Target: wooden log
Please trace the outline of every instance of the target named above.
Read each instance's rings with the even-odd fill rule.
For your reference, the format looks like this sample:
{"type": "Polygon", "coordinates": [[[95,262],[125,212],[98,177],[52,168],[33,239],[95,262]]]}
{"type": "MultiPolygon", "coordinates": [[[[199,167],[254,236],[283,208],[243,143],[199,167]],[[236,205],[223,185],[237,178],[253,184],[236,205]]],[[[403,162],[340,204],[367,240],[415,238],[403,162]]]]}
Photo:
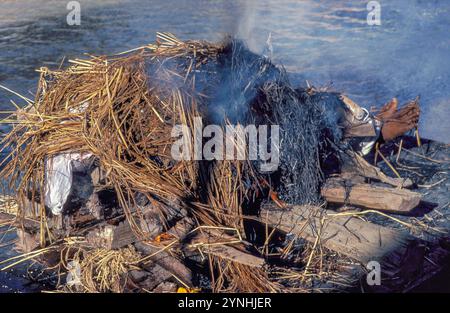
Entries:
{"type": "Polygon", "coordinates": [[[153,199],[145,199],[145,201],[141,200],[138,202],[144,202],[144,205],[138,205],[138,207],[133,208],[132,212],[138,210],[142,213],[142,217],[139,221],[140,226],[142,230],[146,233],[147,237],[153,239],[155,238],[166,230],[168,225],[172,224],[176,221],[183,219],[187,215],[187,211],[179,206],[175,201],[170,201],[164,202],[153,199]]]}
{"type": "Polygon", "coordinates": [[[252,267],[260,268],[264,266],[265,262],[263,258],[250,254],[244,250],[242,243],[236,242],[236,238],[223,234],[216,234],[212,231],[207,231],[197,234],[195,237],[191,238],[191,242],[187,246],[189,250],[200,249],[204,253],[213,255],[228,260],[252,267]],[[231,244],[227,244],[228,241],[231,244]]]}
{"type": "Polygon", "coordinates": [[[173,277],[171,273],[166,270],[159,265],[154,263],[149,264],[144,266],[144,270],[133,270],[129,272],[129,276],[133,283],[143,289],[148,290],[152,290],[161,283],[162,283],[169,279],[173,277]]]}
{"type": "Polygon", "coordinates": [[[252,267],[261,268],[264,266],[265,262],[263,258],[258,257],[246,252],[244,252],[232,246],[228,245],[217,245],[215,246],[206,246],[202,248],[202,251],[207,253],[218,257],[245,265],[252,267]]]}
{"type": "Polygon", "coordinates": [[[322,246],[345,255],[361,263],[345,269],[341,275],[348,277],[360,277],[366,290],[374,292],[407,292],[435,274],[448,263],[448,252],[441,248],[439,244],[418,239],[403,232],[361,220],[351,216],[336,216],[334,212],[311,206],[292,206],[288,209],[282,210],[273,206],[263,206],[260,217],[272,226],[284,232],[296,234],[300,237],[314,243],[319,233],[322,246]],[[369,261],[378,261],[381,266],[382,285],[378,286],[370,286],[364,285],[367,265],[369,261]]]}
{"type": "Polygon", "coordinates": [[[346,186],[346,181],[338,179],[329,179],[324,185],[321,190],[321,195],[330,203],[349,204],[398,214],[408,214],[416,207],[417,207],[421,200],[421,194],[403,189],[397,189],[380,187],[367,184],[355,184],[351,183],[346,186]]]}
{"type": "Polygon", "coordinates": [[[180,220],[171,228],[166,232],[170,234],[177,238],[180,242],[184,240],[189,233],[194,229],[195,225],[195,223],[193,219],[188,217],[184,217],[184,218],[180,220]]]}
{"type": "Polygon", "coordinates": [[[377,180],[390,185],[401,188],[408,188],[412,186],[413,182],[408,178],[394,178],[390,177],[385,174],[378,168],[370,164],[361,156],[356,153],[347,150],[347,154],[352,158],[351,166],[350,170],[359,174],[365,177],[377,180]]]}
{"type": "MultiPolygon", "coordinates": [[[[118,249],[124,247],[137,241],[138,239],[135,235],[128,221],[124,220],[116,224],[112,224],[105,222],[100,223],[91,227],[87,231],[86,238],[89,243],[94,246],[109,249],[118,249]]],[[[194,226],[192,219],[186,217],[179,221],[171,228],[166,232],[181,241],[186,237],[190,230],[192,230],[194,226]]],[[[154,234],[155,236],[163,233],[162,227],[160,232],[154,234]]]]}
{"type": "Polygon", "coordinates": [[[175,276],[185,284],[192,287],[192,273],[190,269],[185,266],[182,262],[175,257],[171,255],[166,251],[162,251],[163,247],[158,247],[143,243],[144,242],[137,242],[133,245],[135,245],[136,249],[142,253],[147,256],[152,255],[152,256],[149,260],[156,263],[175,276]]]}
{"type": "Polygon", "coordinates": [[[142,231],[146,233],[149,238],[154,239],[160,234],[164,232],[164,227],[163,223],[159,214],[151,211],[149,212],[145,212],[142,219],[139,220],[140,227],[142,231]]]}
{"type": "Polygon", "coordinates": [[[261,219],[268,224],[286,233],[292,233],[311,242],[315,242],[317,237],[320,235],[320,242],[324,247],[345,255],[351,258],[366,264],[370,261],[380,261],[390,254],[402,249],[407,246],[411,238],[408,234],[389,228],[361,220],[357,218],[349,216],[334,216],[335,212],[322,209],[318,207],[310,206],[293,206],[286,209],[277,209],[273,207],[262,206],[261,215],[261,219]]]}
{"type": "Polygon", "coordinates": [[[192,273],[187,267],[176,258],[172,256],[166,251],[160,251],[164,248],[151,245],[138,241],[127,220],[125,220],[117,225],[112,225],[105,223],[101,224],[90,230],[86,236],[87,240],[91,245],[108,249],[117,249],[133,243],[136,249],[145,255],[155,255],[148,260],[158,264],[171,273],[175,275],[185,283],[191,286],[192,278],[192,273]]]}
{"type": "Polygon", "coordinates": [[[66,227],[75,228],[82,228],[83,224],[90,224],[97,221],[107,220],[124,214],[122,209],[119,204],[115,191],[113,189],[103,188],[94,191],[80,208],[71,214],[64,216],[66,227]]]}

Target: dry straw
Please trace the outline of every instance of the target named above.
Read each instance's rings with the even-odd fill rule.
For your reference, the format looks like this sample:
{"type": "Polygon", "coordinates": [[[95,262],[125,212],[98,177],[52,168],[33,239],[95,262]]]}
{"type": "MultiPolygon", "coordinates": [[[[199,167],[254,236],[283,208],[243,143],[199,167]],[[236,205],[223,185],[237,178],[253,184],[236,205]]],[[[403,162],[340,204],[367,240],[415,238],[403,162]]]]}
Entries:
{"type": "MultiPolygon", "coordinates": [[[[114,188],[121,207],[134,232],[142,240],[148,240],[148,234],[139,227],[139,220],[143,215],[135,201],[137,194],[173,207],[186,210],[196,218],[199,226],[228,227],[242,231],[243,227],[241,204],[248,195],[242,180],[244,172],[252,172],[250,165],[241,161],[217,162],[204,168],[196,161],[174,161],[171,156],[170,149],[174,139],[171,135],[172,126],[183,123],[192,129],[195,116],[201,116],[208,98],[196,89],[196,72],[205,64],[215,60],[224,46],[197,41],[181,41],[168,33],[158,33],[157,44],[140,47],[114,56],[91,56],[86,59],[70,60],[70,67],[62,70],[39,69],[40,77],[36,94],[33,100],[22,97],[26,104],[3,121],[13,125],[12,131],[3,138],[0,149],[7,155],[2,162],[1,177],[9,181],[9,188],[17,192],[17,216],[24,216],[24,201],[27,196],[39,200],[41,205],[34,207],[31,213],[39,221],[41,249],[21,257],[18,261],[24,261],[40,255],[62,243],[48,224],[49,217],[44,205],[45,165],[47,160],[63,153],[90,153],[96,157],[107,178],[106,184],[114,188]],[[206,194],[200,195],[198,185],[207,182],[209,186],[206,194]]],[[[122,291],[119,278],[129,269],[123,264],[132,264],[136,257],[131,251],[86,251],[80,261],[84,285],[87,291],[122,291]]],[[[271,283],[263,270],[253,271],[237,263],[210,257],[211,270],[214,290],[243,291],[276,291],[276,284],[271,283]]]]}

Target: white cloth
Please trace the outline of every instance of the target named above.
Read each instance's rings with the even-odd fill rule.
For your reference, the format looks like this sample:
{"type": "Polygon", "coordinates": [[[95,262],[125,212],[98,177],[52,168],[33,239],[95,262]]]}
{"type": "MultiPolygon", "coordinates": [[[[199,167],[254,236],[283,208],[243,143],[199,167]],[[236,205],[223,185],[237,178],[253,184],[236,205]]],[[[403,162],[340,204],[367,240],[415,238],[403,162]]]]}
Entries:
{"type": "Polygon", "coordinates": [[[90,153],[81,154],[79,153],[63,153],[46,160],[46,166],[45,171],[46,175],[45,180],[45,205],[50,208],[53,214],[57,215],[61,214],[64,205],[69,195],[72,188],[73,175],[74,167],[79,167],[80,162],[90,157],[90,153]]]}

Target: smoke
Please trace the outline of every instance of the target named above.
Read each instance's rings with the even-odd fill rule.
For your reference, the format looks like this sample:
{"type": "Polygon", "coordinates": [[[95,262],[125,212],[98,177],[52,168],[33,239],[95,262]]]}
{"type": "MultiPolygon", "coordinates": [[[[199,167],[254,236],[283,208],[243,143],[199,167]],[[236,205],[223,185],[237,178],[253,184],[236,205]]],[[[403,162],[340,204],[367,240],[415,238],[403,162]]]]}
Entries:
{"type": "Polygon", "coordinates": [[[238,15],[237,27],[235,30],[235,37],[244,41],[250,50],[256,53],[262,52],[262,44],[261,40],[258,40],[256,29],[257,22],[256,22],[258,11],[258,3],[252,0],[245,2],[240,15],[238,15]]]}
{"type": "Polygon", "coordinates": [[[274,63],[283,65],[290,73],[295,83],[304,86],[307,80],[316,86],[333,85],[333,89],[346,93],[363,107],[380,106],[395,96],[403,104],[420,94],[422,114],[420,125],[424,137],[449,141],[444,134],[448,133],[446,120],[450,119],[448,106],[450,102],[450,41],[448,36],[450,7],[447,0],[413,0],[381,1],[381,26],[367,26],[367,1],[356,1],[352,2],[336,0],[324,2],[318,0],[298,1],[251,0],[237,2],[239,11],[229,12],[235,16],[231,33],[244,41],[254,53],[263,53],[269,33],[273,36],[274,63]],[[444,117],[435,119],[435,114],[444,117]]]}
{"type": "MultiPolygon", "coordinates": [[[[402,104],[420,94],[423,115],[421,120],[422,136],[433,138],[442,138],[446,122],[433,123],[433,113],[449,118],[445,103],[450,102],[450,41],[448,36],[450,8],[449,0],[381,0],[381,26],[368,26],[366,5],[370,1],[318,0],[265,0],[177,1],[153,0],[150,6],[146,1],[114,0],[104,0],[100,5],[91,1],[81,1],[83,11],[81,28],[60,27],[59,21],[65,21],[65,5],[55,5],[56,1],[37,0],[32,2],[7,1],[0,9],[1,30],[0,77],[1,83],[25,94],[35,83],[35,69],[47,61],[55,61],[64,56],[75,56],[87,51],[96,54],[106,54],[122,51],[149,42],[155,31],[169,31],[183,39],[202,39],[218,41],[228,34],[243,40],[253,53],[264,53],[268,37],[272,33],[273,51],[272,62],[286,68],[297,85],[305,85],[307,80],[316,87],[332,83],[335,90],[344,92],[361,105],[367,108],[373,105],[379,106],[396,96],[402,104]],[[430,108],[438,102],[443,104],[440,111],[430,108]]],[[[0,92],[0,101],[4,109],[10,109],[9,95],[0,92]]],[[[59,66],[58,61],[51,66],[59,66]]]]}
{"type": "Polygon", "coordinates": [[[450,101],[447,97],[447,99],[435,102],[428,106],[426,111],[422,114],[422,122],[421,133],[422,137],[424,134],[431,137],[436,140],[446,143],[450,143],[450,125],[449,121],[450,115],[450,101]]]}

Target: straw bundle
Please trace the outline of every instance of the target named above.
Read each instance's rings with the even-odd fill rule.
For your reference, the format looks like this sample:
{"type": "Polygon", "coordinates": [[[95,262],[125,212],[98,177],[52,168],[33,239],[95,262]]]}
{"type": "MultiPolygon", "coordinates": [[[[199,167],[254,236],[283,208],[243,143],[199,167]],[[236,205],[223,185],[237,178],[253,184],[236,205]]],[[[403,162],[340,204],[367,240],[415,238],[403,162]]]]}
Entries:
{"type": "MultiPolygon", "coordinates": [[[[150,238],[139,221],[144,215],[136,201],[137,196],[146,198],[153,203],[159,203],[180,209],[187,209],[196,217],[199,225],[228,226],[243,230],[241,207],[246,189],[243,182],[243,162],[217,162],[203,165],[195,161],[174,161],[170,154],[173,141],[171,131],[174,125],[183,124],[193,129],[194,117],[210,118],[206,112],[209,99],[206,94],[217,81],[209,80],[213,76],[219,54],[223,52],[224,46],[194,41],[182,42],[169,34],[158,34],[158,42],[127,53],[106,57],[92,56],[88,59],[71,60],[72,65],[68,69],[52,71],[46,68],[39,69],[41,74],[35,99],[29,101],[26,107],[17,111],[10,119],[15,120],[14,127],[2,142],[2,150],[10,152],[0,175],[9,180],[11,188],[16,190],[19,204],[19,216],[30,215],[25,209],[25,199],[38,199],[38,205],[33,205],[31,215],[40,217],[40,243],[43,247],[56,238],[47,222],[51,215],[46,209],[44,200],[47,160],[62,154],[77,153],[93,155],[106,177],[105,185],[113,187],[126,217],[137,237],[145,240],[150,238]],[[199,182],[208,184],[205,190],[198,186],[199,182]],[[200,173],[206,174],[203,178],[198,177],[200,173]]],[[[238,278],[248,272],[232,262],[219,261],[214,267],[218,266],[233,288],[240,285],[238,278]]],[[[88,264],[92,270],[98,253],[94,252],[91,257],[85,256],[81,264],[88,264]]],[[[264,290],[267,280],[262,274],[262,283],[253,282],[260,287],[248,287],[245,291],[264,290]]],[[[97,290],[89,277],[93,275],[86,274],[85,281],[90,282],[88,290],[97,290]]],[[[109,289],[118,290],[116,285],[107,287],[103,284],[98,291],[109,289]]],[[[166,212],[161,210],[163,220],[166,212]]]]}
{"type": "MultiPolygon", "coordinates": [[[[197,115],[197,103],[192,86],[194,66],[192,62],[177,73],[170,72],[161,66],[162,61],[174,57],[190,58],[194,54],[196,62],[202,63],[210,55],[217,53],[217,49],[197,42],[185,43],[165,37],[166,41],[157,46],[150,46],[132,54],[110,57],[93,57],[88,60],[74,60],[74,65],[63,71],[51,71],[43,68],[35,101],[26,108],[17,112],[16,117],[19,122],[3,141],[3,149],[12,151],[1,175],[9,179],[11,187],[16,187],[19,200],[30,193],[41,196],[41,208],[45,174],[45,160],[63,153],[90,153],[98,159],[100,166],[107,174],[108,183],[113,186],[125,211],[133,226],[137,226],[131,215],[135,193],[139,192],[149,198],[176,203],[175,199],[192,196],[197,180],[196,164],[189,161],[175,162],[169,153],[172,142],[171,129],[176,123],[191,126],[193,116],[197,115]],[[183,77],[184,84],[178,87],[164,81],[168,75],[183,77]],[[161,65],[154,73],[148,73],[148,62],[161,65]]],[[[137,233],[143,234],[135,227],[137,233]]],[[[41,215],[46,213],[41,209],[41,215]]]]}

